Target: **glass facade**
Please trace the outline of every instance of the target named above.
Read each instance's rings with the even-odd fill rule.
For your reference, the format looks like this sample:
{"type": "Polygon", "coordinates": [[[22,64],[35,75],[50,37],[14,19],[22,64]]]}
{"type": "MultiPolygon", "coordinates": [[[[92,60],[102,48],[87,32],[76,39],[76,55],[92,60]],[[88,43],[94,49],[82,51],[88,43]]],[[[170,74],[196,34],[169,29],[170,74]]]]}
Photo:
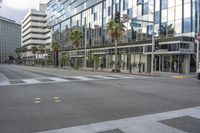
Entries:
{"type": "MultiPolygon", "coordinates": [[[[175,36],[184,36],[184,32],[188,36],[193,36],[196,28],[197,22],[196,16],[197,0],[143,0],[144,4],[142,5],[137,5],[137,0],[51,0],[48,4],[48,24],[53,30],[53,40],[59,40],[62,45],[62,49],[67,48],[66,44],[69,43],[66,38],[67,32],[72,28],[77,27],[84,31],[84,27],[87,27],[87,33],[88,43],[90,47],[102,46],[109,45],[111,42],[110,38],[106,35],[105,31],[106,23],[114,16],[116,11],[120,11],[121,15],[124,14],[128,14],[129,18],[151,21],[155,21],[155,32],[160,34],[158,35],[163,38],[175,36]]],[[[129,22],[125,23],[127,29],[125,34],[121,39],[121,43],[126,43],[131,42],[137,40],[146,40],[151,39],[152,25],[151,23],[141,22],[142,26],[137,28],[130,26],[131,19],[129,22]]]]}
{"type": "MultiPolygon", "coordinates": [[[[129,21],[124,23],[126,27],[126,31],[120,39],[120,46],[129,45],[134,45],[151,44],[151,35],[153,31],[153,27],[151,21],[155,22],[154,28],[154,32],[159,35],[159,39],[165,39],[177,37],[194,37],[197,27],[197,10],[198,0],[143,0],[144,5],[137,5],[137,0],[51,0],[48,4],[47,10],[48,18],[48,25],[52,28],[53,34],[53,41],[58,41],[61,45],[62,50],[69,50],[74,49],[67,38],[67,34],[74,28],[78,28],[85,33],[85,29],[87,33],[87,48],[91,49],[108,47],[113,45],[111,38],[107,35],[106,30],[106,25],[109,20],[114,17],[117,11],[121,13],[121,15],[126,14],[130,17],[129,21]],[[130,24],[134,19],[143,20],[149,22],[136,22],[141,24],[141,27],[131,27],[130,24]]],[[[134,49],[132,52],[130,47],[129,49],[119,49],[118,51],[122,53],[120,58],[124,58],[127,67],[129,62],[129,58],[133,58],[131,52],[135,53],[134,49]],[[130,55],[126,55],[128,51],[130,55]]],[[[148,49],[147,52],[152,48],[149,46],[143,46],[139,47],[140,51],[137,51],[137,54],[142,54],[144,52],[148,49]]],[[[171,46],[169,50],[177,49],[173,47],[180,44],[180,42],[171,46]]],[[[107,53],[112,53],[114,49],[111,49],[103,51],[107,53]]],[[[84,49],[84,43],[79,47],[84,49]]],[[[138,58],[142,59],[141,55],[138,55],[138,58]]],[[[98,52],[94,50],[93,52],[98,52]]],[[[108,60],[106,56],[106,61],[108,60]]]]}

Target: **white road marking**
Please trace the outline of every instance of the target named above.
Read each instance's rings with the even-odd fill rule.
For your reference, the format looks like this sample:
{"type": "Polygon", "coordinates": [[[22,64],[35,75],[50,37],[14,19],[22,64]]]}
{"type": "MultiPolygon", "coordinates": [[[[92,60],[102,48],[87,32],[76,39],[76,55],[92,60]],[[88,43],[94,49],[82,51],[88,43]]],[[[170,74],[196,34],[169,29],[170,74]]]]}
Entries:
{"type": "Polygon", "coordinates": [[[85,77],[83,76],[74,76],[70,78],[73,78],[86,81],[87,80],[88,81],[89,80],[93,80],[95,79],[85,77]]]}
{"type": "Polygon", "coordinates": [[[8,81],[9,80],[1,71],[0,74],[0,81],[8,81]]]}
{"type": "Polygon", "coordinates": [[[55,77],[53,78],[47,78],[58,82],[65,82],[70,81],[65,79],[55,77]]]}
{"type": "Polygon", "coordinates": [[[107,75],[103,76],[99,75],[92,75],[92,77],[95,77],[103,79],[116,79],[113,77],[106,77],[110,75],[105,76],[107,75]]]}
{"type": "Polygon", "coordinates": [[[5,86],[12,85],[8,82],[10,81],[1,81],[0,84],[0,86],[5,86]]]}
{"type": "Polygon", "coordinates": [[[23,81],[29,84],[34,84],[41,83],[41,82],[35,79],[24,79],[21,81],[23,81]]]}
{"type": "Polygon", "coordinates": [[[64,82],[81,81],[85,81],[98,80],[117,79],[123,79],[140,78],[150,78],[148,77],[143,76],[123,75],[89,75],[89,78],[88,75],[84,76],[66,76],[62,78],[61,76],[60,78],[58,77],[44,78],[42,79],[51,80],[51,81],[44,82],[37,78],[29,79],[25,79],[13,80],[14,81],[23,81],[26,83],[10,83],[10,81],[13,81],[11,80],[5,81],[0,81],[0,86],[18,85],[31,84],[49,83],[64,82]],[[77,80],[73,80],[73,77],[74,79],[78,79],[77,80]],[[67,79],[68,77],[69,79],[67,79]],[[70,79],[71,77],[72,79],[70,79]],[[100,79],[97,79],[98,78],[100,79]]]}
{"type": "Polygon", "coordinates": [[[178,117],[186,116],[190,116],[194,117],[195,116],[199,118],[200,116],[200,106],[196,107],[179,110],[166,112],[153,114],[141,116],[134,117],[116,120],[109,121],[97,123],[95,123],[87,125],[78,126],[52,130],[41,132],[38,133],[95,133],[109,130],[118,129],[126,133],[187,133],[183,131],[169,126],[161,123],[159,121],[170,119],[178,117]]]}

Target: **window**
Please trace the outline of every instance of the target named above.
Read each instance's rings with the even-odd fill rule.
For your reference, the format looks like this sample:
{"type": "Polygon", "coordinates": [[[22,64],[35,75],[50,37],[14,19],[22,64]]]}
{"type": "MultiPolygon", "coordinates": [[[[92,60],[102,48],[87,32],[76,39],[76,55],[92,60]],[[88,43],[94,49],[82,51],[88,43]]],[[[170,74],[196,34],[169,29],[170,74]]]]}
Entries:
{"type": "Polygon", "coordinates": [[[161,9],[162,7],[162,9],[166,9],[168,6],[168,0],[163,0],[161,1],[162,3],[161,9]]]}
{"type": "Polygon", "coordinates": [[[185,18],[184,21],[184,30],[183,28],[184,32],[184,33],[191,32],[191,18],[185,18]]]}
{"type": "Polygon", "coordinates": [[[149,8],[148,3],[144,3],[142,6],[142,15],[144,15],[148,14],[148,6],[149,8]]]}
{"type": "Polygon", "coordinates": [[[160,11],[156,11],[155,14],[155,23],[159,23],[160,19],[160,11]]]}

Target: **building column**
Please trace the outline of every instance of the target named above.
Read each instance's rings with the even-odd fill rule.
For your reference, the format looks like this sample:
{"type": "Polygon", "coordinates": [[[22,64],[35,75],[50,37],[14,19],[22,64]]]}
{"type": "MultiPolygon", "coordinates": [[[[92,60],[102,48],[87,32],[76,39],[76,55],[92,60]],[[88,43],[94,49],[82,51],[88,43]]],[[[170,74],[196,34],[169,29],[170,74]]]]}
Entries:
{"type": "Polygon", "coordinates": [[[185,68],[183,69],[185,74],[191,73],[190,72],[190,55],[188,54],[186,55],[184,55],[184,66],[183,67],[185,68]]]}

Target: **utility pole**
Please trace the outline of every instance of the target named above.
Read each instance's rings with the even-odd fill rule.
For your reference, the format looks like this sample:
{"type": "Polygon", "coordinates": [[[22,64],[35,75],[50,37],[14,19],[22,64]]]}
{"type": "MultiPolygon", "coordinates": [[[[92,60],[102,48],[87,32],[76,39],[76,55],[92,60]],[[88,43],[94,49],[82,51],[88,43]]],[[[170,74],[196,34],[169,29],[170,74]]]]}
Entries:
{"type": "Polygon", "coordinates": [[[87,58],[87,25],[85,25],[85,49],[84,62],[84,67],[86,70],[87,66],[87,60],[86,62],[87,58]]]}
{"type": "MultiPolygon", "coordinates": [[[[3,36],[2,25],[2,21],[0,21],[0,31],[1,35],[0,33],[1,37],[0,35],[1,41],[0,39],[1,47],[1,52],[0,50],[1,54],[1,56],[0,54],[1,58],[0,61],[1,59],[0,63],[2,64],[3,58],[3,36]]],[[[1,14],[2,0],[0,0],[0,14],[1,14]]]]}
{"type": "MultiPolygon", "coordinates": [[[[154,57],[155,43],[154,28],[155,26],[154,19],[153,22],[150,22],[148,23],[152,23],[152,45],[151,60],[151,75],[155,74],[154,73],[154,57]]],[[[146,6],[147,9],[149,13],[153,15],[154,17],[155,6],[155,0],[154,1],[154,10],[153,8],[154,12],[153,10],[152,12],[148,5],[145,5],[142,0],[137,0],[137,5],[141,5],[146,6]]],[[[140,21],[142,21],[141,19],[140,21]]],[[[143,22],[145,22],[144,20],[143,22]]]]}
{"type": "Polygon", "coordinates": [[[200,37],[200,32],[199,34],[200,30],[200,24],[199,26],[200,22],[200,19],[199,21],[200,17],[200,13],[199,6],[199,1],[197,1],[197,33],[199,33],[195,35],[196,37],[197,43],[197,47],[196,60],[196,72],[198,70],[200,66],[199,65],[199,47],[200,43],[199,45],[200,37]]]}

